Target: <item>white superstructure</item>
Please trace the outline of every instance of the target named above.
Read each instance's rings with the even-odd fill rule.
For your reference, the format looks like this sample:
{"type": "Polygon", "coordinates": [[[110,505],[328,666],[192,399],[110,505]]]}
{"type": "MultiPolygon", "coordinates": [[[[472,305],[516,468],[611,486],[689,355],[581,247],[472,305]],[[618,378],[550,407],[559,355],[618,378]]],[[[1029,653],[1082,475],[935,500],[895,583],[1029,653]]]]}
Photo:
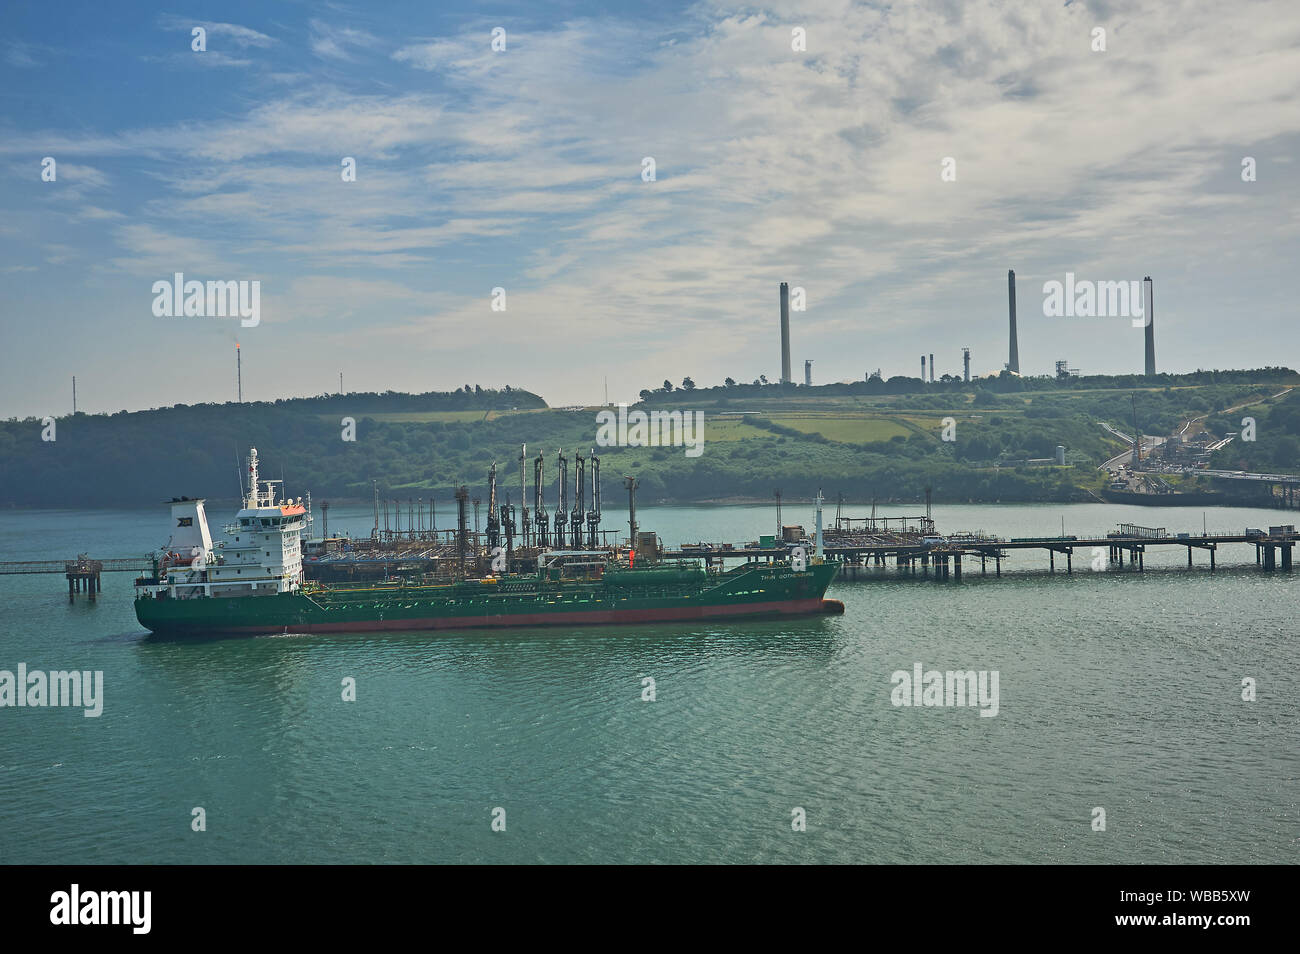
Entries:
{"type": "Polygon", "coordinates": [[[303,581],[301,535],[306,525],[306,510],[301,499],[276,499],[276,487],[281,481],[260,480],[257,449],[252,447],[248,457],[249,491],[233,524],[224,528],[224,539],[212,544],[202,499],[172,501],[173,530],[159,565],[157,582],[145,588],[158,598],[237,597],[269,595],[297,590],[303,581]]]}

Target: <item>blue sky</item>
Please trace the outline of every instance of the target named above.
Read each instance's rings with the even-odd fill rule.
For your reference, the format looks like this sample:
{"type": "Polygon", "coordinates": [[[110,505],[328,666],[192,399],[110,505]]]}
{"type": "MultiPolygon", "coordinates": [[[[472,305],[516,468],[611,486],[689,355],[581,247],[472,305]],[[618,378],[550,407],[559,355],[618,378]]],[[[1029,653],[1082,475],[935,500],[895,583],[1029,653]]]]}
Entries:
{"type": "Polygon", "coordinates": [[[266,399],[336,390],[341,370],[348,390],[442,390],[468,383],[529,387],[559,405],[613,400],[688,374],[699,384],[778,376],[777,284],[805,287],[809,310],[793,315],[793,365],[813,358],[815,382],[917,372],[920,353],[937,353],[940,371],[958,372],[966,345],[976,374],[997,371],[1006,359],[1005,269],[1018,271],[1021,370],[1048,373],[1059,358],[1087,372],[1139,372],[1143,333],[1121,318],[1046,319],[1041,285],[1071,272],[1094,281],[1155,278],[1157,362],[1162,370],[1300,364],[1292,272],[1300,250],[1296,150],[1300,137],[1300,4],[1281,2],[1028,3],[903,0],[890,4],[479,4],[379,3],[40,4],[8,1],[0,15],[0,416],[65,414],[75,373],[81,410],[111,411],[234,398],[233,342],[243,345],[245,398],[266,399]],[[189,278],[262,282],[261,325],[153,316],[151,285],[180,271],[189,278]],[[341,181],[342,157],[356,158],[357,182],[341,181]],[[207,29],[207,51],[191,51],[192,27],[207,29]],[[57,159],[57,181],[41,181],[42,157],[57,159]],[[506,288],[507,311],[490,311],[491,290],[506,288]],[[642,157],[655,157],[657,181],[641,181],[642,157]],[[940,180],[942,158],[956,159],[957,181],[940,180]],[[1245,156],[1256,159],[1258,181],[1240,179],[1245,156]],[[791,50],[793,28],[806,30],[807,52],[791,50]],[[491,50],[492,28],[506,29],[506,51],[491,50]],[[1091,50],[1093,28],[1106,29],[1106,52],[1091,50]]]}

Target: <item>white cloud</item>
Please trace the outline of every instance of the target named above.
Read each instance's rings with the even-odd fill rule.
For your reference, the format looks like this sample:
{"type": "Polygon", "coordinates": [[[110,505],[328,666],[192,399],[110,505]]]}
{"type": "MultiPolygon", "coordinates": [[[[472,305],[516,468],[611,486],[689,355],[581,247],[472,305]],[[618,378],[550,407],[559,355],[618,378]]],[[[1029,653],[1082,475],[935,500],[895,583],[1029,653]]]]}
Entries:
{"type": "Polygon", "coordinates": [[[12,67],[23,69],[37,67],[39,63],[34,54],[34,48],[29,44],[17,41],[11,41],[5,44],[4,55],[4,60],[6,64],[12,67]]]}
{"type": "Polygon", "coordinates": [[[165,14],[159,17],[158,24],[162,29],[175,31],[179,30],[189,34],[196,26],[204,29],[209,39],[216,38],[230,43],[242,49],[251,47],[264,49],[274,45],[278,42],[275,38],[250,28],[230,23],[187,18],[169,14],[165,14]]]}
{"type": "Polygon", "coordinates": [[[337,26],[319,19],[310,19],[309,24],[309,41],[312,51],[323,58],[350,61],[356,59],[352,51],[357,49],[368,50],[377,48],[380,44],[380,39],[367,32],[359,29],[337,26]]]}

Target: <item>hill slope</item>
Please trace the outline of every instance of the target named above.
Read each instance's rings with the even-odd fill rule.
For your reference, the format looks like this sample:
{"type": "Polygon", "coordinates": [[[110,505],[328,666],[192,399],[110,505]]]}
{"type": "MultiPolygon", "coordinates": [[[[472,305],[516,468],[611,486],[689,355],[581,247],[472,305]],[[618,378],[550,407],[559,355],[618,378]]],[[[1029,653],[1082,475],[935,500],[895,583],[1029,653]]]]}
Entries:
{"type": "MultiPolygon", "coordinates": [[[[918,500],[929,485],[938,500],[1089,500],[1105,479],[1096,466],[1126,447],[1099,425],[1102,420],[1131,431],[1133,394],[1142,432],[1167,435],[1195,416],[1219,433],[1238,427],[1243,410],[1224,417],[1219,411],[1239,405],[1252,410],[1259,422],[1256,443],[1233,442],[1223,455],[1276,471],[1300,472],[1300,389],[1277,401],[1269,396],[1300,383],[1295,372],[1232,372],[1228,381],[1166,377],[1158,387],[1107,387],[1041,379],[962,383],[923,385],[916,379],[892,379],[872,394],[859,384],[807,389],[788,386],[722,388],[655,394],[640,409],[701,411],[706,417],[702,454],[691,458],[682,447],[600,447],[606,500],[612,501],[624,473],[638,475],[644,501],[768,500],[777,486],[789,497],[842,493],[850,500],[918,500]],[[1058,444],[1066,447],[1067,467],[1028,465],[1027,460],[1052,457],[1058,444]]],[[[247,447],[257,445],[268,477],[284,476],[289,494],[312,492],[314,499],[371,499],[373,479],[384,498],[448,498],[459,483],[482,497],[489,465],[498,462],[502,491],[519,503],[518,455],[524,442],[530,457],[545,452],[548,504],[555,502],[555,452],[586,453],[596,442],[598,409],[551,410],[539,396],[518,390],[334,396],[252,404],[205,405],[109,415],[77,415],[57,420],[55,442],[42,441],[39,420],[0,422],[0,506],[105,506],[149,504],[181,494],[234,500],[247,447]]],[[[532,462],[526,467],[531,498],[532,462]]]]}

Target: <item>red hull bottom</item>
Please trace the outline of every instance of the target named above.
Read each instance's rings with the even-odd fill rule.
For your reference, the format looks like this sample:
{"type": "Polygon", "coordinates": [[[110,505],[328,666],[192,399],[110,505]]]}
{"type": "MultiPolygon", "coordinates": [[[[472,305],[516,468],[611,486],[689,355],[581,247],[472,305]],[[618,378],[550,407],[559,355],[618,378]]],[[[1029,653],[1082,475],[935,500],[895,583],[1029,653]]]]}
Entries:
{"type": "Polygon", "coordinates": [[[713,619],[729,619],[763,617],[787,617],[844,613],[844,606],[838,600],[811,599],[726,606],[683,607],[654,609],[538,613],[503,616],[482,616],[414,618],[317,623],[301,623],[283,627],[233,627],[219,629],[221,633],[257,635],[256,634],[409,631],[558,626],[619,625],[713,619]]]}

